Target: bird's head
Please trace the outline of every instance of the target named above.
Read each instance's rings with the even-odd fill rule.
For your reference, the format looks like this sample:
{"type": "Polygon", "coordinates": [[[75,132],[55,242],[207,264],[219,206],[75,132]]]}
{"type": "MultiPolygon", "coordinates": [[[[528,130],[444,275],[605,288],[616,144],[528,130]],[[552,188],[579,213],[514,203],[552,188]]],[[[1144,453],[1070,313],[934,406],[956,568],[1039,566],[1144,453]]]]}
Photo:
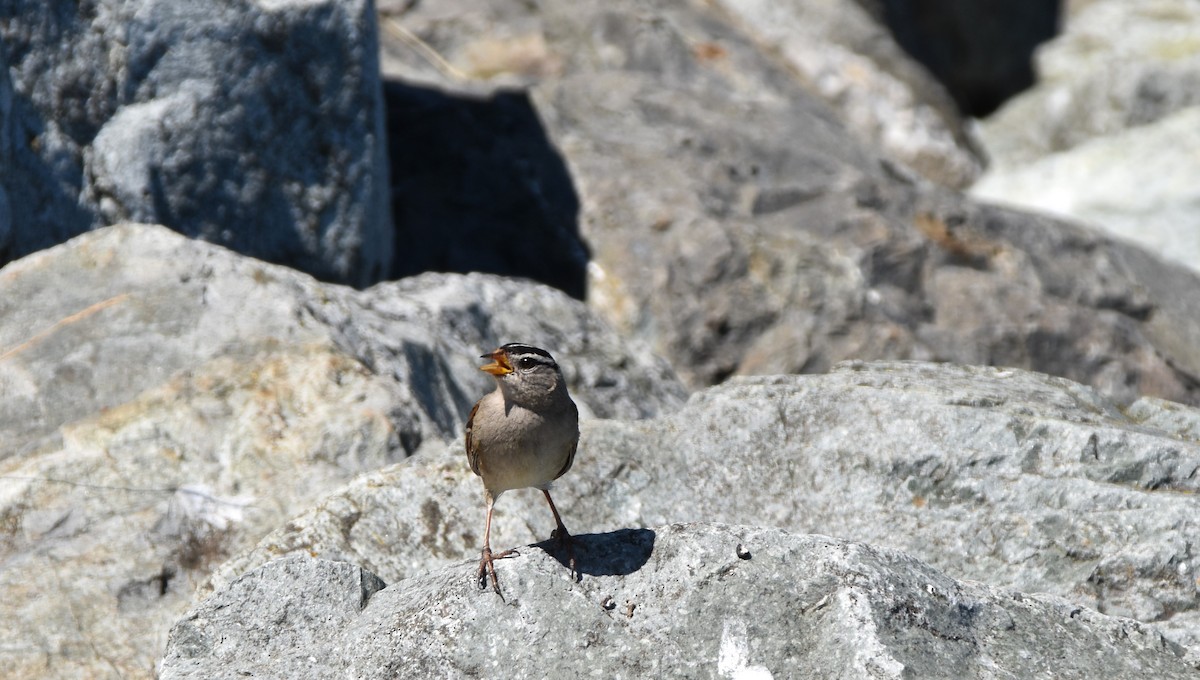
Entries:
{"type": "Polygon", "coordinates": [[[537,347],[521,343],[508,343],[481,357],[492,361],[479,369],[494,377],[507,397],[514,398],[519,402],[527,398],[535,398],[539,395],[550,393],[564,385],[561,370],[549,352],[537,347]]]}

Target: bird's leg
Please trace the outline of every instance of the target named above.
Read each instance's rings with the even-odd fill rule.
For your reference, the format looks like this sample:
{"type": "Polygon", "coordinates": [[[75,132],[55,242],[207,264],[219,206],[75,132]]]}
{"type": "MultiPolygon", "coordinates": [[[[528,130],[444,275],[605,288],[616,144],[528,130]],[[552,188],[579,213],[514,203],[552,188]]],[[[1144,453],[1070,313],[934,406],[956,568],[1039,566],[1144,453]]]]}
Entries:
{"type": "Polygon", "coordinates": [[[568,564],[571,574],[572,580],[576,580],[578,575],[576,560],[573,547],[574,540],[566,528],[555,506],[548,490],[543,489],[543,492],[549,506],[556,522],[556,528],[552,533],[551,538],[556,539],[558,543],[566,549],[568,560],[568,564]]]}
{"type": "Polygon", "coordinates": [[[486,506],[487,504],[484,542],[477,574],[477,578],[481,588],[485,588],[489,575],[494,590],[497,594],[501,594],[493,560],[506,558],[518,554],[516,550],[512,549],[493,554],[490,547],[490,528],[495,500],[490,490],[486,495],[486,506]]]}

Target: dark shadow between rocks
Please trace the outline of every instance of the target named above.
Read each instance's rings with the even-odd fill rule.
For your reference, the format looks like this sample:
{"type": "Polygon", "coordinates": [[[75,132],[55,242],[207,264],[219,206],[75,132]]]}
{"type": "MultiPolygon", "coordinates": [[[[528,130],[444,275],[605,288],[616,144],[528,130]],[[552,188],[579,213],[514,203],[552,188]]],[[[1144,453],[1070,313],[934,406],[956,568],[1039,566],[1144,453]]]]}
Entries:
{"type": "MultiPolygon", "coordinates": [[[[581,575],[598,576],[625,576],[637,571],[646,564],[654,548],[656,532],[650,529],[638,528],[595,534],[573,535],[577,570],[581,575]]],[[[565,567],[570,567],[566,550],[554,539],[533,544],[553,557],[565,567]]]]}
{"type": "Polygon", "coordinates": [[[942,82],[964,114],[977,117],[986,116],[1016,94],[1032,85],[1035,79],[1032,57],[1038,45],[1054,37],[1059,32],[1062,0],[867,0],[863,0],[887,25],[900,45],[942,82]]]}
{"type": "Polygon", "coordinates": [[[470,97],[389,80],[385,84],[392,204],[396,238],[391,278],[399,278],[427,271],[482,272],[532,279],[560,289],[579,300],[586,295],[586,267],[591,253],[578,232],[579,199],[563,158],[553,146],[526,91],[502,91],[486,97],[470,97]]]}
{"type": "MultiPolygon", "coordinates": [[[[79,168],[71,162],[61,159],[59,163],[47,160],[36,151],[46,143],[47,126],[31,99],[13,88],[6,68],[0,75],[0,161],[0,267],[27,255],[61,243],[92,228],[93,215],[79,204],[77,197],[82,181],[79,168]]],[[[0,64],[10,64],[4,45],[0,42],[0,64]]],[[[61,157],[66,158],[74,152],[60,149],[61,157]]],[[[58,122],[65,127],[70,127],[63,121],[58,122]]],[[[60,147],[69,146],[60,141],[60,147]]]]}

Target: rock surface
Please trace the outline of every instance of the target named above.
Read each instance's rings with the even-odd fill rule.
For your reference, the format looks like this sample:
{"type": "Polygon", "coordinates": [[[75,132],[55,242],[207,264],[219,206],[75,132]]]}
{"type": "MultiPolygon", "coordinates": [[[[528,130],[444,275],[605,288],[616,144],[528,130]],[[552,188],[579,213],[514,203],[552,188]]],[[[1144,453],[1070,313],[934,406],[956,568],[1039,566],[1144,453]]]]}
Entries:
{"type": "Polygon", "coordinates": [[[854,0],[773,2],[766,0],[722,0],[715,5],[729,15],[735,25],[749,33],[756,42],[785,59],[798,74],[803,85],[831,105],[840,123],[883,155],[902,162],[924,177],[945,186],[961,188],[971,183],[982,170],[982,158],[964,128],[962,119],[947,92],[896,43],[885,26],[854,0]]]}
{"type": "MultiPolygon", "coordinates": [[[[8,677],[150,677],[176,620],[196,594],[267,598],[263,624],[220,642],[204,617],[181,621],[163,672],[200,674],[203,663],[269,655],[292,675],[399,673],[410,645],[491,628],[477,602],[519,619],[521,601],[558,587],[587,633],[568,642],[616,665],[623,645],[693,666],[695,675],[753,676],[771,668],[765,656],[813,654],[850,675],[955,672],[1031,674],[1040,659],[1066,677],[1200,668],[1196,502],[1200,390],[1200,278],[1139,249],[1063,222],[973,202],[949,190],[971,172],[974,154],[940,95],[855,6],[823,2],[581,0],[569,3],[386,0],[389,59],[400,49],[412,81],[388,86],[393,132],[391,144],[394,202],[407,227],[393,250],[368,230],[381,175],[370,3],[287,0],[200,7],[173,0],[104,3],[9,4],[22,13],[0,27],[0,251],[4,259],[25,251],[30,224],[43,245],[122,215],[216,216],[201,236],[242,247],[280,204],[323,276],[365,284],[396,254],[548,282],[576,296],[497,276],[428,274],[355,292],[152,227],[122,224],[26,257],[0,271],[0,665],[8,677]],[[475,368],[479,352],[514,338],[553,348],[586,417],[577,465],[555,494],[591,565],[578,585],[536,548],[501,566],[513,608],[475,590],[470,578],[483,524],[482,495],[458,444],[466,411],[491,382],[475,368]],[[797,585],[847,595],[788,618],[773,637],[751,617],[683,620],[678,639],[657,631],[676,603],[743,613],[763,586],[801,600],[797,585]],[[688,402],[670,367],[643,347],[656,348],[694,387],[753,373],[822,373],[846,358],[898,357],[1031,368],[1077,381],[1012,370],[916,363],[844,364],[824,377],[737,378],[688,402]],[[383,602],[403,598],[437,634],[409,639],[383,602]],[[834,612],[833,634],[793,648],[791,632],[834,612]],[[312,652],[339,639],[365,663],[312,652]],[[678,572],[735,564],[696,585],[678,572]],[[759,583],[735,544],[772,568],[759,583]],[[343,632],[334,638],[301,613],[317,611],[343,632]],[[990,587],[1051,594],[1019,601],[990,587]],[[816,581],[776,568],[784,556],[816,581]]],[[[549,531],[550,517],[537,493],[511,492],[498,504],[495,545],[518,546],[549,531]]],[[[492,659],[456,659],[432,670],[490,673],[492,659]]],[[[508,662],[525,646],[504,641],[482,651],[508,662]]],[[[521,631],[541,636],[539,609],[521,631]]],[[[219,625],[233,610],[198,610],[219,625]]],[[[646,675],[652,663],[612,673],[646,675]]]]}
{"type": "MultiPolygon", "coordinates": [[[[862,69],[836,60],[886,62],[886,46],[863,55],[874,27],[866,21],[834,22],[840,3],[722,3],[674,2],[649,6],[586,0],[569,4],[479,3],[463,0],[448,6],[424,3],[386,19],[407,41],[385,40],[393,72],[470,97],[503,85],[526,86],[549,139],[565,160],[579,200],[578,231],[591,248],[587,300],[624,335],[641,339],[670,361],[693,388],[740,374],[819,373],[843,359],[922,359],[1028,368],[1091,384],[1123,404],[1147,395],[1200,404],[1200,316],[1195,308],[1200,278],[1163,267],[1137,249],[1065,223],[971,202],[930,185],[898,162],[882,159],[881,145],[854,123],[859,105],[876,112],[896,109],[865,103],[906,81],[895,70],[866,71],[883,93],[848,85],[862,69]],[[829,26],[830,50],[776,30],[796,24],[829,26]],[[817,92],[824,86],[852,93],[835,109],[817,92]],[[797,76],[797,64],[806,64],[816,81],[797,76]]],[[[893,122],[921,119],[917,108],[879,117],[893,122]]],[[[452,224],[486,221],[467,206],[452,224]]],[[[907,95],[929,112],[938,108],[915,88],[907,95]]],[[[523,232],[515,231],[508,241],[524,245],[523,232]]]]}
{"type": "Polygon", "coordinates": [[[684,393],[662,361],[632,351],[579,302],[543,286],[483,276],[427,275],[362,291],[317,282],[306,275],[254,260],[159,227],[131,224],[98,230],[0,269],[0,439],[0,639],[0,662],[8,678],[149,676],[171,624],[215,566],[359,474],[401,460],[427,441],[457,440],[473,400],[492,387],[477,369],[477,354],[516,337],[556,348],[584,415],[637,418],[677,407],[684,393]]]}
{"type": "Polygon", "coordinates": [[[1194,181],[1200,138],[1196,128],[1200,112],[1200,5],[1191,0],[1148,0],[1144,2],[1098,0],[1078,5],[1067,14],[1064,32],[1038,53],[1038,83],[980,124],[979,133],[992,165],[971,191],[974,196],[1073,218],[1150,247],[1164,257],[1200,269],[1200,193],[1194,181]]]}
{"type": "MultiPolygon", "coordinates": [[[[384,74],[413,83],[427,83],[461,92],[553,82],[597,69],[634,72],[658,81],[667,89],[707,90],[722,84],[733,86],[729,103],[753,106],[775,103],[797,85],[829,104],[852,134],[939,183],[961,188],[980,172],[980,161],[946,92],[894,42],[884,26],[854,0],[771,2],[756,0],[726,0],[709,4],[689,2],[655,3],[582,1],[563,5],[457,0],[435,5],[381,2],[384,74]]],[[[706,95],[718,99],[726,97],[713,90],[706,95]]]]}
{"type": "Polygon", "coordinates": [[[345,675],[358,678],[423,677],[483,677],[514,667],[533,677],[571,677],[583,671],[602,677],[795,678],[1194,677],[1195,671],[1180,659],[1180,650],[1151,628],[1133,621],[1100,615],[1054,597],[1025,595],[981,584],[957,581],[906,555],[820,536],[804,536],[773,529],[706,524],[679,524],[582,536],[580,541],[581,582],[572,583],[560,562],[535,546],[501,565],[505,599],[472,583],[473,563],[462,562],[381,588],[374,575],[356,566],[301,557],[275,561],[249,573],[196,607],[174,626],[162,667],[163,679],[260,677],[317,678],[345,675]]]}
{"type": "Polygon", "coordinates": [[[1041,47],[1036,56],[1037,84],[1028,91],[1016,97],[983,122],[979,131],[993,165],[1005,169],[1029,163],[1052,153],[1068,150],[1089,140],[1158,121],[1181,110],[1200,105],[1200,7],[1192,0],[1145,0],[1139,3],[1122,0],[1089,0],[1085,2],[1069,2],[1062,33],[1041,47]]]}
{"type": "Polygon", "coordinates": [[[479,353],[515,337],[556,348],[564,355],[571,389],[586,410],[600,417],[644,418],[681,402],[684,393],[662,361],[621,340],[580,304],[551,289],[487,276],[428,275],[373,287],[369,294],[318,282],[302,274],[237,255],[225,249],[180,237],[161,227],[127,224],[91,233],[8,266],[0,274],[0,348],[0,386],[9,397],[0,402],[0,430],[9,456],[67,423],[120,404],[186,370],[222,356],[242,357],[277,348],[322,345],[367,366],[394,396],[390,411],[403,449],[413,451],[424,436],[456,437],[476,394],[491,383],[472,362],[479,353]]]}
{"type": "Polygon", "coordinates": [[[270,2],[194,3],[187,0],[101,1],[81,4],[64,0],[8,1],[0,13],[0,57],[6,65],[0,89],[0,265],[90,229],[127,220],[158,223],[263,259],[282,262],[326,279],[367,286],[388,274],[392,252],[374,4],[369,0],[286,0],[270,2]]]}
{"type": "Polygon", "coordinates": [[[1193,179],[1200,175],[1200,107],[1191,107],[1151,123],[1089,140],[1067,151],[1051,154],[1025,165],[989,173],[970,189],[974,197],[1080,220],[1122,238],[1146,246],[1162,257],[1200,270],[1200,185],[1193,179]]]}
{"type": "MultiPolygon", "coordinates": [[[[1098,611],[1156,624],[1181,646],[1200,647],[1200,565],[1194,547],[1199,539],[1200,411],[1158,400],[1142,400],[1124,413],[1090,389],[1061,379],[1018,371],[913,363],[845,364],[826,376],[739,379],[695,395],[683,410],[654,420],[635,422],[595,421],[585,424],[575,467],[559,481],[555,497],[568,528],[580,534],[695,520],[758,525],[825,534],[905,551],[951,575],[1024,591],[1051,593],[1098,611]]],[[[245,571],[287,554],[351,561],[393,583],[477,554],[483,530],[483,495],[457,444],[439,450],[434,446],[398,465],[359,478],[218,569],[213,584],[220,591],[245,571]]],[[[554,523],[539,494],[513,491],[497,503],[492,540],[497,549],[547,537],[554,523]]]]}

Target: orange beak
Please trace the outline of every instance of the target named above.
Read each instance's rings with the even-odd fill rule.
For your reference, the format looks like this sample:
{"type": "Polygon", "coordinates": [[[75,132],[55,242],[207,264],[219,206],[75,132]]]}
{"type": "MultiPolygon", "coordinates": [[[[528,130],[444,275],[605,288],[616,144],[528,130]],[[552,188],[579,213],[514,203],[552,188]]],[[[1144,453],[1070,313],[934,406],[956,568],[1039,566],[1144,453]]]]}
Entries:
{"type": "Polygon", "coordinates": [[[506,353],[498,349],[489,354],[481,355],[481,358],[488,358],[493,360],[493,362],[480,367],[481,370],[497,377],[503,376],[513,372],[512,366],[509,362],[506,353]]]}

